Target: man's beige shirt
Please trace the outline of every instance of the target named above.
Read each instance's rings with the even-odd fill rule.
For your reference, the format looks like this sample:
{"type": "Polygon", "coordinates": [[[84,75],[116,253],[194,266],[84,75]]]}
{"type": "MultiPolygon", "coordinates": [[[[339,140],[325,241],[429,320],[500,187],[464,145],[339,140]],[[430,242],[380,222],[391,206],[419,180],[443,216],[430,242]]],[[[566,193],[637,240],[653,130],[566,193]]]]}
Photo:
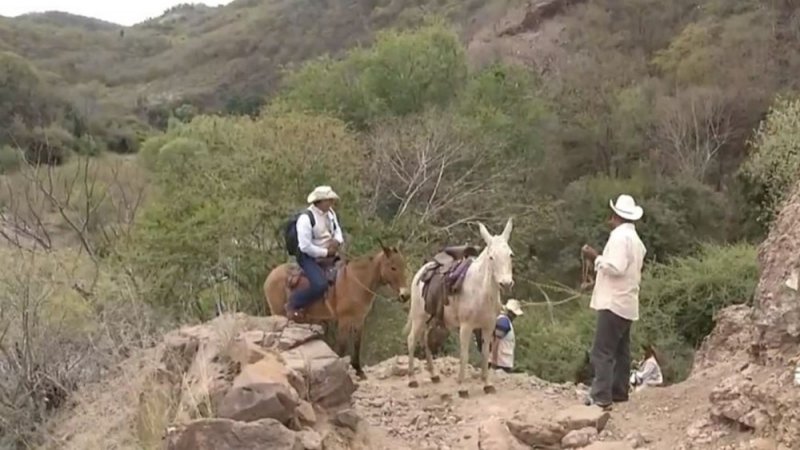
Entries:
{"type": "Polygon", "coordinates": [[[623,318],[634,321],[639,319],[639,294],[642,268],[646,249],[639,237],[633,224],[626,223],[615,228],[611,233],[602,254],[595,261],[596,278],[590,306],[596,310],[608,310],[623,318]]]}

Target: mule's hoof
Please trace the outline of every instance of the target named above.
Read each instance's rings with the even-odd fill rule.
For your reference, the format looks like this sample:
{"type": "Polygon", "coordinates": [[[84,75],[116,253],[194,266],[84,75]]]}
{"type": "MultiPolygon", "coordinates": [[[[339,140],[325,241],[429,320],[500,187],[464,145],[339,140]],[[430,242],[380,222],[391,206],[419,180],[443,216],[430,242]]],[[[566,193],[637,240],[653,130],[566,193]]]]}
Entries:
{"type": "Polygon", "coordinates": [[[432,383],[437,384],[441,382],[441,380],[440,376],[436,375],[434,376],[432,376],[431,379],[432,383]]]}
{"type": "Polygon", "coordinates": [[[357,372],[356,375],[360,381],[365,381],[367,378],[366,374],[362,371],[361,372],[357,372]]]}
{"type": "Polygon", "coordinates": [[[413,381],[409,381],[408,386],[408,387],[413,388],[418,388],[419,386],[418,382],[415,380],[411,380],[413,381]]]}
{"type": "Polygon", "coordinates": [[[462,398],[468,398],[469,396],[469,391],[467,390],[459,390],[458,393],[459,397],[462,398]]]}
{"type": "Polygon", "coordinates": [[[488,385],[486,385],[483,387],[484,393],[489,394],[495,394],[496,392],[496,390],[494,386],[488,385]]]}

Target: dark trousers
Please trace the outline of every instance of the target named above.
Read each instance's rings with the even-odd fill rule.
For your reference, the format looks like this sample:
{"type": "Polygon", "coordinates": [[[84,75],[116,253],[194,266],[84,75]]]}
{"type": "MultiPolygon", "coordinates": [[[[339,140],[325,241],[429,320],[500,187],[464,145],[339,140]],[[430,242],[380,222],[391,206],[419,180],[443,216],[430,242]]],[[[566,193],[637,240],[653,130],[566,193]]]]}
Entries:
{"type": "Polygon", "coordinates": [[[599,310],[598,314],[596,331],[591,356],[591,361],[595,372],[590,395],[596,404],[607,405],[615,401],[623,401],[628,399],[629,387],[629,375],[631,366],[630,345],[630,332],[632,322],[619,316],[608,310],[599,310]]]}
{"type": "Polygon", "coordinates": [[[328,287],[326,275],[319,263],[314,258],[302,253],[297,258],[297,262],[302,269],[309,282],[309,288],[296,291],[291,295],[289,303],[291,308],[295,310],[303,309],[323,297],[328,287]]]}

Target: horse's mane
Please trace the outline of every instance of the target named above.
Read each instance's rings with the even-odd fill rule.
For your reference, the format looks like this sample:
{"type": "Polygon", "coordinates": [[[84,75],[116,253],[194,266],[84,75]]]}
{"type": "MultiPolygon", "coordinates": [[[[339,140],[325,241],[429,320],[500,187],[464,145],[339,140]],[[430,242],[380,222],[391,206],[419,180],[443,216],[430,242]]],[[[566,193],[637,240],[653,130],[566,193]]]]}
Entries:
{"type": "Polygon", "coordinates": [[[356,270],[362,270],[366,268],[373,263],[373,260],[384,251],[381,248],[380,250],[355,257],[356,258],[346,260],[346,265],[356,270]]]}

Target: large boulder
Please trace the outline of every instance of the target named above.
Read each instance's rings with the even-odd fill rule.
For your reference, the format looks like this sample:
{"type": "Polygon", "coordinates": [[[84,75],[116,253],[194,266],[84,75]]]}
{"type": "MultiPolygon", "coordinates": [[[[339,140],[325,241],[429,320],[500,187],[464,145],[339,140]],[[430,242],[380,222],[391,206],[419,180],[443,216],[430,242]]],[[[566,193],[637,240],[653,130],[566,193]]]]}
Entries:
{"type": "Polygon", "coordinates": [[[348,372],[348,364],[341,358],[326,344],[320,340],[312,340],[290,350],[284,351],[282,355],[287,367],[301,374],[305,381],[306,392],[301,392],[301,396],[312,402],[328,408],[349,404],[352,394],[357,389],[348,372]]]}
{"type": "Polygon", "coordinates": [[[263,449],[278,450],[303,450],[304,446],[300,436],[274,419],[263,419],[253,422],[243,422],[227,419],[201,419],[173,429],[169,430],[164,441],[164,450],[259,450],[263,449]]]}
{"type": "Polygon", "coordinates": [[[532,418],[518,415],[507,422],[508,429],[515,438],[527,445],[533,447],[537,447],[541,446],[545,447],[558,445],[567,433],[567,430],[559,423],[545,419],[539,418],[532,418]]]}
{"type": "Polygon", "coordinates": [[[579,448],[584,447],[596,440],[598,436],[598,430],[594,427],[587,427],[581,429],[569,431],[562,439],[561,444],[562,448],[579,448]]]}
{"type": "Polygon", "coordinates": [[[610,413],[596,406],[590,406],[576,405],[559,411],[555,416],[555,421],[562,425],[566,430],[578,430],[590,427],[594,428],[599,432],[604,429],[610,417],[610,413]]]}
{"type": "Polygon", "coordinates": [[[495,417],[483,421],[479,426],[478,432],[479,436],[478,449],[481,450],[522,450],[528,447],[521,444],[511,433],[506,425],[499,419],[495,417]]]}
{"type": "MultiPolygon", "coordinates": [[[[518,414],[506,423],[513,437],[530,446],[557,446],[561,444],[563,439],[571,432],[588,428],[593,428],[598,433],[604,429],[609,419],[610,414],[595,406],[576,405],[559,411],[554,417],[543,417],[533,414],[518,414]]],[[[571,442],[577,439],[574,435],[567,440],[571,442]]]]}
{"type": "Polygon", "coordinates": [[[289,386],[278,383],[256,383],[232,388],[223,399],[218,411],[218,417],[248,422],[267,418],[271,418],[285,424],[295,417],[295,410],[298,404],[296,393],[292,392],[289,386]]]}

